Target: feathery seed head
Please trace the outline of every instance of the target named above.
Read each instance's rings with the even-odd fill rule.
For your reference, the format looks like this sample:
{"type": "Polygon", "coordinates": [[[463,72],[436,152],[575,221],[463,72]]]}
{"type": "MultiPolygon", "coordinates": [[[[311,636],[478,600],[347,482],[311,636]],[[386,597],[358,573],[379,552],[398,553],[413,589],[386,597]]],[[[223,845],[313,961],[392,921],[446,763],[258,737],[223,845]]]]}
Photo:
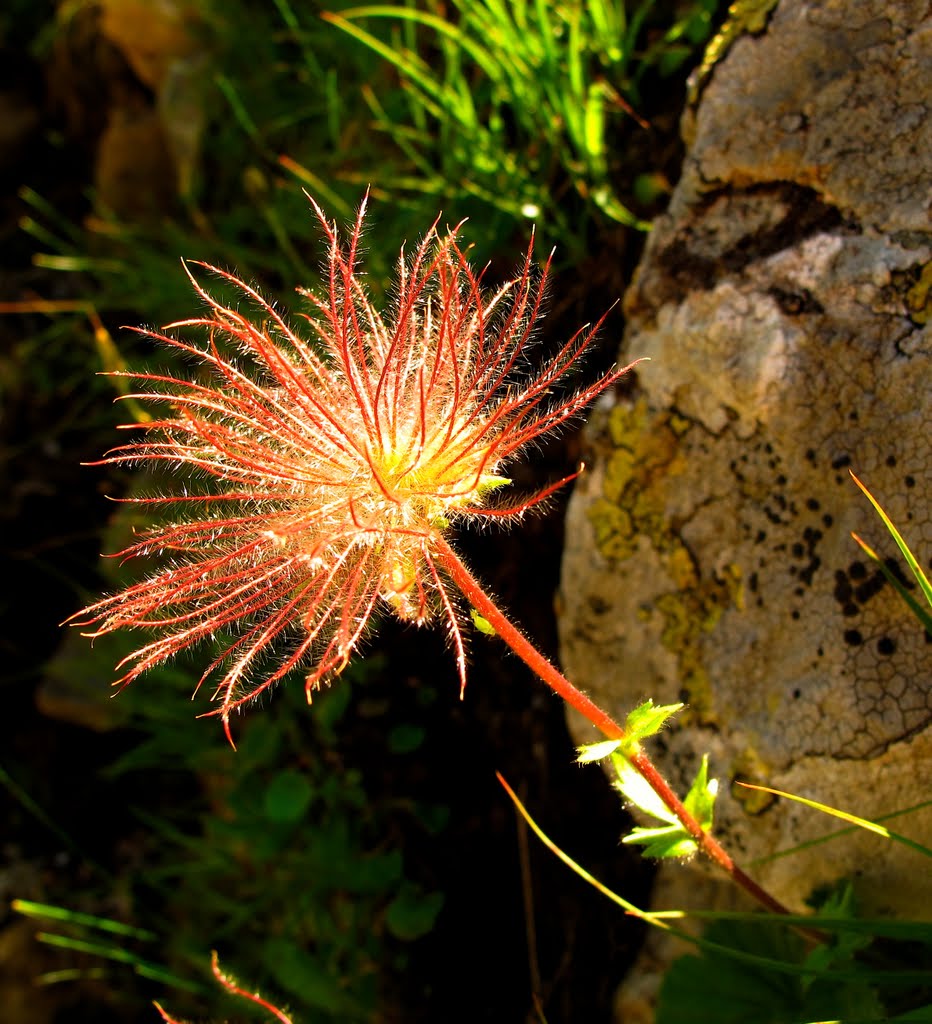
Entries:
{"type": "Polygon", "coordinates": [[[440,539],[454,522],[486,518],[515,519],[566,481],[511,504],[501,503],[505,467],[525,445],[569,419],[624,372],[616,369],[570,397],[551,397],[589,344],[595,329],[581,331],[533,370],[526,357],[541,304],[549,263],[537,272],[531,243],[518,276],[492,293],[485,290],[458,243],[460,225],[442,235],[435,223],[409,258],[402,251],[391,312],[375,310],[357,268],[365,201],[345,242],[312,200],[329,249],[323,289],[300,291],[311,303],[310,337],[299,335],[259,293],[222,269],[199,265],[237,290],[258,312],[256,320],[222,304],[188,273],[207,310],[202,315],[149,333],[209,370],[211,381],[155,373],[134,375],[149,387],[137,396],[166,406],[166,416],[126,428],[144,431],[142,438],[109,451],[102,463],[167,464],[207,483],[196,491],[137,500],[183,511],[180,517],[150,530],[120,555],[163,553],[170,559],[158,573],[85,609],[80,625],[95,625],[94,637],[120,628],[145,629],[155,637],[126,659],[122,684],[200,640],[226,644],[203,676],[223,670],[214,697],[228,733],[230,711],[266,690],[298,665],[310,665],[307,693],[343,669],[380,604],[417,625],[438,617],[447,622],[464,684],[465,658],[461,615],[444,567],[440,539]],[[200,345],[185,339],[197,329],[207,337],[200,345]]]}

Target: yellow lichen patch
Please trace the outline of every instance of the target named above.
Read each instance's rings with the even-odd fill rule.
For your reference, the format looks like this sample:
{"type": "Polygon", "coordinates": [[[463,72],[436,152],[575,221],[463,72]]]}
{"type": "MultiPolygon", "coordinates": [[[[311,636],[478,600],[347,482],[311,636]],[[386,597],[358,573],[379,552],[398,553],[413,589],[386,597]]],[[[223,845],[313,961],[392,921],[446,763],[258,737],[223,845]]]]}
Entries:
{"type": "Polygon", "coordinates": [[[923,265],[919,277],[906,294],[906,302],[910,317],[916,324],[925,325],[932,317],[932,260],[923,265]]]}
{"type": "Polygon", "coordinates": [[[733,563],[725,566],[723,572],[730,585],[730,593],[731,601],[738,611],[745,611],[745,595],[743,581],[743,574],[740,566],[733,563]]]}
{"type": "Polygon", "coordinates": [[[747,747],[734,758],[731,767],[731,776],[734,781],[731,787],[731,795],[743,808],[747,814],[752,816],[760,814],[773,804],[776,798],[771,794],[745,788],[734,783],[745,782],[756,785],[768,785],[771,774],[771,768],[752,747],[747,747]]]}
{"type": "Polygon", "coordinates": [[[653,604],[665,619],[660,638],[662,645],[676,657],[684,696],[688,705],[688,712],[683,721],[687,721],[690,715],[704,723],[710,723],[716,719],[711,683],[703,664],[702,649],[702,637],[712,631],[726,608],[732,603],[732,588],[729,580],[714,577],[710,580],[698,580],[692,585],[660,595],[653,604]]]}
{"type": "Polygon", "coordinates": [[[634,453],[628,449],[618,448],[609,456],[606,469],[604,490],[605,498],[611,502],[619,502],[623,497],[626,489],[634,476],[635,462],[634,453]]]}
{"type": "Polygon", "coordinates": [[[648,416],[648,409],[646,400],[642,398],[632,405],[621,403],[617,404],[612,408],[608,418],[608,433],[612,444],[615,448],[628,447],[633,451],[637,440],[646,424],[648,416]]]}
{"type": "Polygon", "coordinates": [[[698,573],[693,559],[686,547],[682,546],[673,550],[667,562],[667,568],[676,587],[681,590],[695,587],[698,583],[698,573]]]}
{"type": "Polygon", "coordinates": [[[711,684],[703,664],[703,639],[716,626],[724,611],[731,606],[742,607],[743,593],[740,568],[732,565],[704,580],[695,559],[679,532],[679,524],[668,514],[669,496],[687,466],[681,443],[693,424],[681,415],[667,411],[652,413],[643,399],[631,406],[617,405],[609,416],[607,432],[614,448],[606,463],[602,496],[591,503],[588,513],[600,554],[619,563],[635,554],[639,539],[645,537],[658,556],[672,587],[643,611],[646,620],[655,611],[662,616],[660,643],[676,657],[681,684],[694,721],[710,722],[716,719],[711,684]]]}
{"type": "Polygon", "coordinates": [[[655,606],[664,618],[661,640],[662,645],[676,656],[683,698],[688,707],[676,724],[682,726],[695,721],[708,722],[714,720],[711,688],[708,676],[702,664],[700,644],[701,631],[698,627],[698,618],[701,613],[701,598],[695,590],[663,594],[655,601],[655,606]]]}
{"type": "Polygon", "coordinates": [[[604,498],[595,500],[587,512],[593,527],[597,548],[605,558],[616,562],[621,561],[633,555],[636,547],[636,535],[630,514],[618,505],[604,498]]]}
{"type": "Polygon", "coordinates": [[[628,557],[633,551],[634,535],[647,535],[657,550],[667,550],[671,542],[665,514],[669,482],[685,470],[685,460],[680,451],[680,440],[690,427],[689,421],[680,416],[667,412],[652,415],[643,399],[631,406],[617,405],[609,416],[608,433],[614,448],[607,461],[603,486],[603,499],[593,503],[589,510],[589,517],[595,530],[598,547],[604,557],[614,559],[628,557]],[[625,510],[625,515],[620,517],[615,513],[618,508],[625,510]],[[617,530],[627,531],[619,537],[617,530]]]}

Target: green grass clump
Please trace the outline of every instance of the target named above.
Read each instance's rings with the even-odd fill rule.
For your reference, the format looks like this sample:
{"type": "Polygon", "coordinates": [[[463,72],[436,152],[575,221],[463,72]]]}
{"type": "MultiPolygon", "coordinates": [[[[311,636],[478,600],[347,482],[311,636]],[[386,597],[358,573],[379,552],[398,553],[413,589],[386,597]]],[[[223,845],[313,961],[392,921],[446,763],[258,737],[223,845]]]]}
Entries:
{"type": "Polygon", "coordinates": [[[678,68],[709,35],[716,2],[699,0],[678,11],[662,28],[652,22],[653,0],[631,5],[622,0],[556,3],[455,0],[452,6],[430,1],[423,5],[366,5],[325,17],[397,69],[404,85],[404,103],[391,105],[365,90],[376,123],[407,157],[416,174],[401,184],[435,195],[475,199],[515,221],[539,221],[547,234],[573,246],[575,232],[560,204],[573,189],[590,210],[629,227],[645,230],[649,225],[620,197],[622,190],[634,195],[634,183],[615,181],[624,120],[647,127],[635,109],[642,99],[641,85],[651,71],[666,76],[678,68]],[[396,26],[389,42],[360,24],[388,19],[396,26]]]}

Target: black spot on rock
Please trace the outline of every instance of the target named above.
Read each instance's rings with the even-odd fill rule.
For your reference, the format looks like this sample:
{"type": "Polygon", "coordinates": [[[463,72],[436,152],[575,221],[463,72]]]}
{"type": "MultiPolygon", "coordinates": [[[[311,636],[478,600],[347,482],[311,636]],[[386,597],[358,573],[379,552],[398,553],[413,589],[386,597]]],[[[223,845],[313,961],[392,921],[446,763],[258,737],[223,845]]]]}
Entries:
{"type": "Polygon", "coordinates": [[[602,597],[594,596],[589,598],[589,607],[593,614],[600,615],[606,614],[610,609],[609,605],[602,597]]]}
{"type": "Polygon", "coordinates": [[[817,556],[813,556],[809,563],[800,573],[800,579],[808,585],[810,585],[815,573],[821,567],[821,559],[817,556]]]}
{"type": "Polygon", "coordinates": [[[849,601],[853,592],[851,585],[846,574],[840,570],[835,571],[835,585],[833,593],[834,599],[840,603],[845,603],[849,601]]]}
{"type": "Polygon", "coordinates": [[[860,604],[864,604],[879,592],[885,585],[886,581],[882,573],[876,572],[869,578],[857,586],[854,591],[855,598],[860,604]]]}
{"type": "Polygon", "coordinates": [[[884,565],[887,571],[904,587],[910,590],[915,589],[916,584],[914,580],[904,575],[903,571],[899,563],[893,558],[885,558],[884,565]]]}
{"type": "Polygon", "coordinates": [[[803,289],[798,292],[792,292],[776,287],[772,287],[769,292],[784,313],[791,317],[804,314],[818,314],[824,312],[824,308],[812,295],[808,290],[803,289]]]}

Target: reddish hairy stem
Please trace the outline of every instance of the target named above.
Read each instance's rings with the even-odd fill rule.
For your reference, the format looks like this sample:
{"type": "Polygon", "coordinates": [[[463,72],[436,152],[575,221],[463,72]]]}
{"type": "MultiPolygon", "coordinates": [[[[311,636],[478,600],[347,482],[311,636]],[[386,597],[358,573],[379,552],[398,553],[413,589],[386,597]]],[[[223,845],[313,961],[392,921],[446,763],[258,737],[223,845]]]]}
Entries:
{"type": "MultiPolygon", "coordinates": [[[[478,613],[484,617],[504,642],[554,691],[610,739],[625,739],[625,731],[615,720],[586,696],[537,650],[496,605],[454,551],[443,538],[438,537],[433,540],[445,567],[458,587],[478,613]]],[[[706,854],[730,876],[732,880],[763,906],[774,913],[788,914],[789,910],[761,887],[738,866],[720,844],[699,823],[673,791],[642,748],[638,747],[635,752],[626,754],[628,760],[706,854]]]]}

